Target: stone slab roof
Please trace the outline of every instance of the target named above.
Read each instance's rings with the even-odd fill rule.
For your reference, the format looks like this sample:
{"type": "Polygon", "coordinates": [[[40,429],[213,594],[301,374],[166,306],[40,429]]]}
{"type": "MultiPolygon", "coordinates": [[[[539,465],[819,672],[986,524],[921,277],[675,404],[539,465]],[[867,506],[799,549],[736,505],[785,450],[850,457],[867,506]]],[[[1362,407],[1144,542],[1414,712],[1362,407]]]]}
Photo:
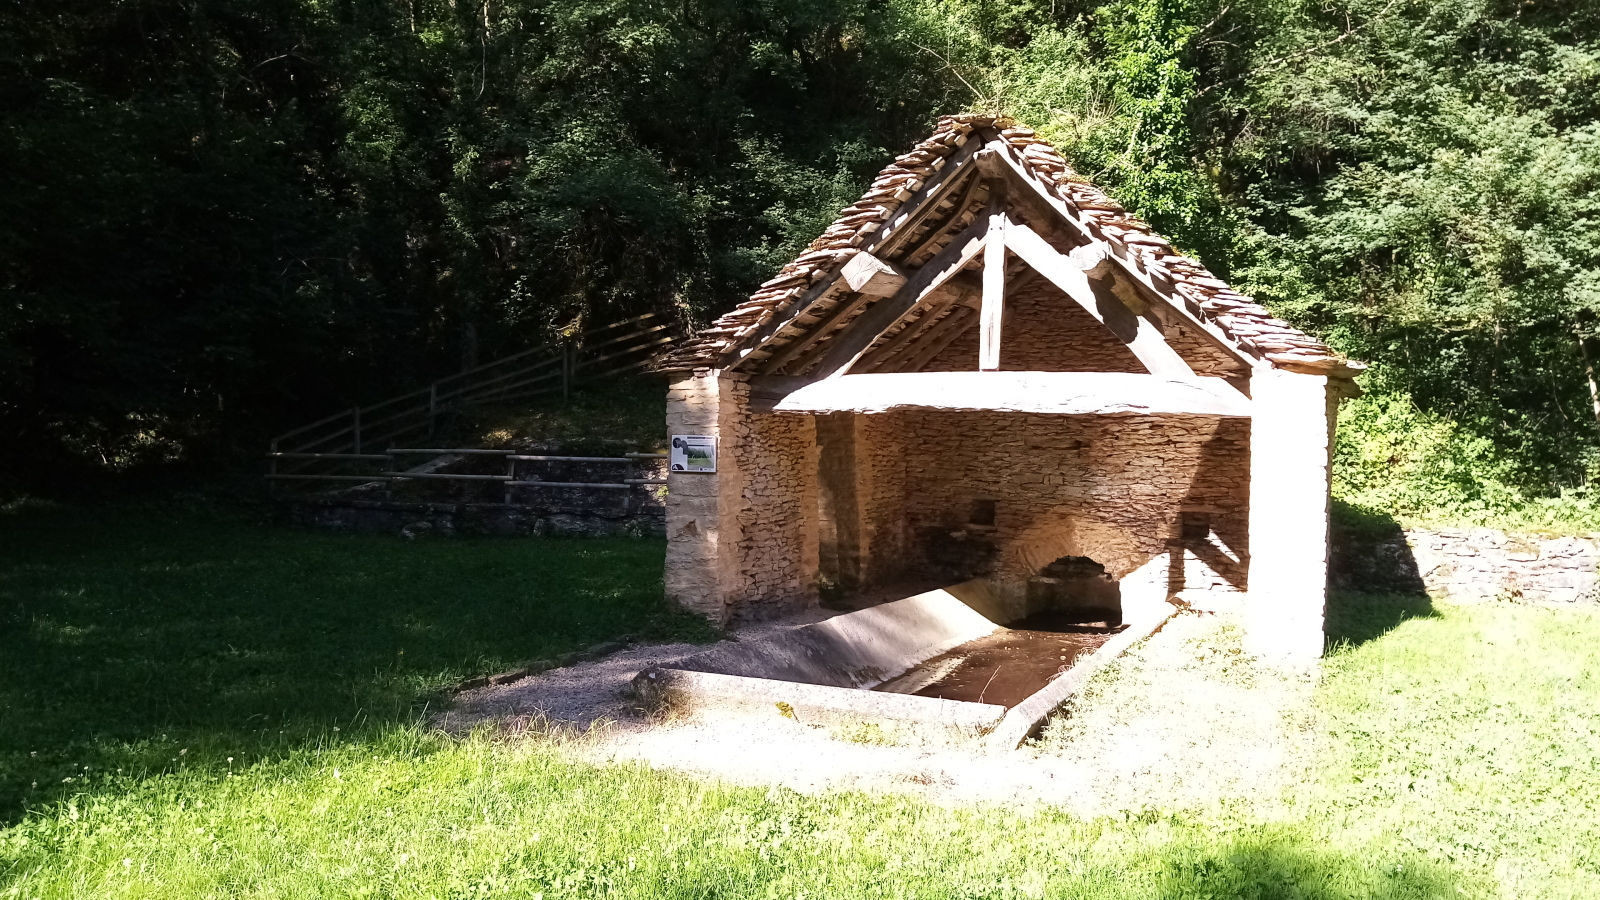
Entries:
{"type": "Polygon", "coordinates": [[[992,141],[997,136],[1035,179],[1048,187],[1093,239],[1108,243],[1150,276],[1146,283],[1225,339],[1256,364],[1349,378],[1365,368],[1290,325],[1213,275],[1199,262],[1176,251],[1173,245],[1072,169],[1055,148],[1031,130],[992,116],[966,114],[941,117],[936,132],[883,169],[860,200],[848,208],[809,247],[745,301],[657,359],[656,366],[663,373],[732,366],[770,342],[816,324],[805,322],[805,310],[795,308],[811,291],[837,279],[843,266],[884,227],[976,132],[992,141]]]}

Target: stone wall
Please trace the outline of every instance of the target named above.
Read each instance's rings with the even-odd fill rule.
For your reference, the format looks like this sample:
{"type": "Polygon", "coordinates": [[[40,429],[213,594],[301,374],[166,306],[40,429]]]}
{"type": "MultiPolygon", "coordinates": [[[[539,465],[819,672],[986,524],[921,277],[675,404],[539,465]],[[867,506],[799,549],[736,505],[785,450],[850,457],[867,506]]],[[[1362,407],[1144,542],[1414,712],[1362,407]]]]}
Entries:
{"type": "Polygon", "coordinates": [[[768,618],[816,604],[819,563],[818,450],[815,418],[808,416],[781,416],[750,413],[742,401],[738,413],[723,430],[726,448],[721,455],[732,462],[741,473],[737,539],[734,544],[736,579],[729,588],[739,607],[730,611],[732,620],[752,620],[768,618]]]}
{"type": "Polygon", "coordinates": [[[275,519],[289,523],[339,531],[398,534],[406,537],[467,535],[576,536],[655,536],[665,534],[664,510],[658,502],[621,504],[612,496],[609,503],[507,507],[497,503],[410,502],[343,498],[300,498],[279,502],[274,509],[275,519]]]}
{"type": "Polygon", "coordinates": [[[1173,573],[1173,589],[1208,587],[1219,581],[1242,589],[1248,542],[1248,423],[1204,417],[1057,417],[909,410],[870,417],[873,450],[869,455],[875,482],[885,488],[864,505],[864,515],[879,521],[878,534],[893,533],[890,522],[899,521],[897,562],[935,572],[950,581],[983,575],[1008,580],[1028,578],[1061,556],[1086,556],[1102,563],[1118,579],[1161,555],[1187,547],[1173,573]]]}
{"type": "Polygon", "coordinates": [[[1499,598],[1558,605],[1600,602],[1600,539],[1589,537],[1551,537],[1483,529],[1400,530],[1394,533],[1378,536],[1335,531],[1330,579],[1335,587],[1346,590],[1401,592],[1425,591],[1432,596],[1466,601],[1499,598]]]}
{"type": "MultiPolygon", "coordinates": [[[[1079,304],[1041,276],[1021,276],[1008,285],[1006,315],[1002,329],[1001,370],[1012,371],[1069,372],[1119,372],[1144,373],[1146,369],[1119,339],[1079,304]]],[[[1241,365],[1182,328],[1172,328],[1166,337],[1170,345],[1200,375],[1234,376],[1248,374],[1241,365]]],[[[977,369],[977,329],[975,324],[938,354],[922,371],[972,371],[977,369]]]]}
{"type": "Polygon", "coordinates": [[[750,413],[748,379],[705,370],[670,386],[667,419],[669,434],[709,434],[717,436],[717,473],[668,473],[666,593],[677,602],[719,624],[769,616],[817,603],[818,545],[817,450],[815,422],[809,417],[783,417],[750,413]]]}
{"type": "MultiPolygon", "coordinates": [[[[731,564],[720,547],[726,529],[729,541],[737,541],[737,521],[730,516],[739,479],[737,469],[723,464],[722,447],[718,448],[718,472],[713,474],[669,472],[665,518],[668,541],[664,577],[666,595],[684,607],[720,625],[726,621],[731,564]]],[[[722,381],[708,370],[702,370],[670,386],[667,398],[667,424],[669,434],[720,434],[724,406],[730,402],[723,396],[722,381]]]]}
{"type": "Polygon", "coordinates": [[[751,413],[746,379],[707,372],[674,386],[668,402],[670,433],[715,433],[720,440],[716,475],[669,474],[667,588],[670,596],[717,622],[767,617],[818,603],[819,581],[867,592],[908,580],[949,584],[975,577],[1022,582],[1063,556],[1085,556],[1102,564],[1113,578],[1165,570],[1166,590],[1189,599],[1250,591],[1246,606],[1258,651],[1297,657],[1320,655],[1327,552],[1327,480],[1334,397],[1325,378],[1275,371],[1252,384],[1259,414],[1253,421],[1194,416],[1036,416],[1012,413],[901,410],[886,414],[815,417],[751,413]]]}

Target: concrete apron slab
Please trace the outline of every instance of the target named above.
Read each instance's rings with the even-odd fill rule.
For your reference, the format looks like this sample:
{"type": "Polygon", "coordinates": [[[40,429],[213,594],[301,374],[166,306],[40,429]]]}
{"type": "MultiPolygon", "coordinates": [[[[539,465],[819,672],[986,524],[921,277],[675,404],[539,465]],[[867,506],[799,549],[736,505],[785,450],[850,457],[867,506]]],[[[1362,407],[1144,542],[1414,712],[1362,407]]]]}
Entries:
{"type": "Polygon", "coordinates": [[[946,743],[981,744],[994,749],[1014,749],[1036,731],[1053,710],[1082,689],[1092,673],[1159,628],[1176,610],[1167,603],[1140,605],[1123,631],[1011,709],[995,704],[958,701],[871,690],[930,659],[1001,629],[947,590],[936,590],[791,630],[775,638],[720,646],[670,665],[643,670],[634,680],[635,690],[647,704],[671,706],[689,713],[724,712],[784,715],[806,724],[836,726],[874,725],[946,743]]]}

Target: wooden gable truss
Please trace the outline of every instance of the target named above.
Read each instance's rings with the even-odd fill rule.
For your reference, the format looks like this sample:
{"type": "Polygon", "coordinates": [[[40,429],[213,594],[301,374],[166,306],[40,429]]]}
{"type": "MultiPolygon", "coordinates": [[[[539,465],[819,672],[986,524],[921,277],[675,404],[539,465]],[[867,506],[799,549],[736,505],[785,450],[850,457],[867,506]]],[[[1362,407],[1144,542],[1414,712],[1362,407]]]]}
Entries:
{"type": "Polygon", "coordinates": [[[1025,134],[1021,151],[1015,129],[1001,131],[991,120],[975,119],[976,125],[941,134],[949,154],[918,161],[929,174],[923,179],[900,175],[892,165],[869,196],[830,229],[834,244],[803,255],[746,304],[707,331],[734,331],[734,340],[692,345],[661,367],[670,371],[705,365],[748,374],[756,395],[774,401],[806,385],[840,376],[919,372],[959,337],[978,331],[978,371],[999,371],[1004,347],[1008,290],[1041,278],[1072,300],[1121,343],[1151,376],[1172,381],[1220,375],[1238,384],[1259,366],[1303,368],[1346,379],[1360,368],[1295,331],[1180,256],[1161,238],[1107,223],[1105,214],[1114,202],[1080,194],[1072,201],[1062,189],[1064,162],[1025,134]],[[868,207],[865,201],[890,189],[897,206],[868,207]],[[1235,315],[1219,314],[1208,306],[1226,305],[1235,315]],[[1241,333],[1254,330],[1267,346],[1241,333]]]}

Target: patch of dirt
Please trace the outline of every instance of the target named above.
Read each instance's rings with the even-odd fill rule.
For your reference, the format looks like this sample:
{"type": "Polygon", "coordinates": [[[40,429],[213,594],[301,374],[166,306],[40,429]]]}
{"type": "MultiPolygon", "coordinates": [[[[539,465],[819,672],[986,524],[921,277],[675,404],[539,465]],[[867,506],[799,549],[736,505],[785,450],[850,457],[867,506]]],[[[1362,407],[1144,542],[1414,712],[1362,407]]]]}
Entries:
{"type": "MultiPolygon", "coordinates": [[[[946,804],[981,802],[1062,806],[1086,816],[1149,808],[1204,811],[1244,801],[1266,814],[1286,801],[1309,772],[1314,724],[1310,705],[1315,672],[1275,670],[1243,655],[1237,622],[1228,616],[1185,613],[1091,679],[1088,689],[1048,725],[1041,739],[1015,752],[994,753],[907,741],[873,725],[845,731],[810,725],[779,716],[676,720],[647,716],[630,698],[627,687],[638,670],[688,655],[704,648],[682,644],[637,646],[598,661],[556,670],[511,684],[468,691],[435,724],[460,731],[484,721],[516,722],[538,717],[588,733],[586,739],[564,744],[575,757],[594,762],[631,761],[755,786],[782,785],[799,791],[856,790],[905,793],[946,804]]],[[[820,611],[803,619],[740,630],[739,639],[759,639],[830,615],[820,611]]]]}

